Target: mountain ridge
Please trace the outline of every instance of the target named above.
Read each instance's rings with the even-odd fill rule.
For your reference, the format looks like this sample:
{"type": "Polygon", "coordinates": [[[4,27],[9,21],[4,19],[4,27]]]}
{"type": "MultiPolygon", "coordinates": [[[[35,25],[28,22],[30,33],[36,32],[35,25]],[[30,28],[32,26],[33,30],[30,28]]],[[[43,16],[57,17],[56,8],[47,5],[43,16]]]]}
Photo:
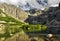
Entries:
{"type": "Polygon", "coordinates": [[[23,22],[24,22],[25,19],[28,18],[28,13],[24,11],[19,8],[17,8],[17,7],[13,5],[9,5],[5,3],[1,4],[0,5],[0,9],[7,13],[13,17],[18,19],[23,22]]]}

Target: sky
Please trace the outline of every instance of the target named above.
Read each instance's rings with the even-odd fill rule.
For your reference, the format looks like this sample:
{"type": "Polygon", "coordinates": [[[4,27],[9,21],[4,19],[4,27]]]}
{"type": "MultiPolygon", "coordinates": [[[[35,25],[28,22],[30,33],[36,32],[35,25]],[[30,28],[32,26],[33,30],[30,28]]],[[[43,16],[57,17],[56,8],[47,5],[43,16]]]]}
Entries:
{"type": "Polygon", "coordinates": [[[60,0],[0,0],[0,3],[5,3],[14,5],[21,8],[21,9],[26,10],[31,10],[29,9],[34,8],[41,9],[41,10],[45,8],[46,7],[54,7],[58,6],[58,4],[60,1],[60,0]],[[27,2],[29,5],[30,6],[27,6],[27,2]],[[36,2],[39,1],[41,3],[36,2]],[[43,2],[46,1],[48,2],[43,2]]]}

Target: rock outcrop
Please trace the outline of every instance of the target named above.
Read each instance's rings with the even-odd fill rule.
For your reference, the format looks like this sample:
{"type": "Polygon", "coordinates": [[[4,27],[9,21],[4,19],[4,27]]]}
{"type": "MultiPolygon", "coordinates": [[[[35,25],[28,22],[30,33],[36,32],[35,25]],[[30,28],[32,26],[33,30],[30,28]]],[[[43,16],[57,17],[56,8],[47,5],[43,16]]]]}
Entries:
{"type": "Polygon", "coordinates": [[[20,21],[24,22],[24,20],[28,18],[28,13],[22,10],[21,9],[9,4],[4,3],[0,3],[0,9],[7,13],[15,18],[19,19],[20,21]]]}

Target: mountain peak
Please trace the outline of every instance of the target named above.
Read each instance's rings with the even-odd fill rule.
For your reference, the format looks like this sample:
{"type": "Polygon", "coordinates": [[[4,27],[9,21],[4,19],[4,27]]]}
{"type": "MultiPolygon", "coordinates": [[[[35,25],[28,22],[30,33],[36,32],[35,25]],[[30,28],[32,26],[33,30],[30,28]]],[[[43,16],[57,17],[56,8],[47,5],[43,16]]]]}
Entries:
{"type": "Polygon", "coordinates": [[[0,3],[7,3],[7,4],[11,4],[23,9],[23,10],[30,10],[31,8],[35,8],[39,10],[40,9],[40,10],[47,7],[53,7],[53,6],[56,7],[57,5],[56,4],[59,4],[60,0],[0,0],[0,3]],[[27,4],[27,3],[29,3],[27,4]],[[28,5],[29,4],[29,5],[28,5]]]}

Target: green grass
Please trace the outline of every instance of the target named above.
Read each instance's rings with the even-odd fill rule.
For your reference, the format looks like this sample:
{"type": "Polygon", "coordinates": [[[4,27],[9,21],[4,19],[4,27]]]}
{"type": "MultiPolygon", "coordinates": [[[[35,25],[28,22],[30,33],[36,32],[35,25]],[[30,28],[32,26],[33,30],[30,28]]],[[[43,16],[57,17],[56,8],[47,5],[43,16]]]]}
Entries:
{"type": "Polygon", "coordinates": [[[14,35],[22,30],[24,30],[24,32],[30,32],[39,31],[43,31],[41,30],[45,31],[47,27],[44,25],[35,25],[24,23],[23,23],[16,19],[10,16],[4,12],[0,9],[0,21],[4,21],[5,23],[0,23],[1,24],[2,24],[6,27],[5,28],[1,30],[5,32],[6,33],[0,34],[0,38],[3,37],[7,38],[10,37],[12,36],[9,34],[13,34],[14,35]],[[4,14],[5,16],[4,18],[1,14],[4,14]]]}
{"type": "Polygon", "coordinates": [[[44,25],[23,25],[21,28],[26,32],[30,32],[39,31],[46,30],[47,27],[44,25]]]}

